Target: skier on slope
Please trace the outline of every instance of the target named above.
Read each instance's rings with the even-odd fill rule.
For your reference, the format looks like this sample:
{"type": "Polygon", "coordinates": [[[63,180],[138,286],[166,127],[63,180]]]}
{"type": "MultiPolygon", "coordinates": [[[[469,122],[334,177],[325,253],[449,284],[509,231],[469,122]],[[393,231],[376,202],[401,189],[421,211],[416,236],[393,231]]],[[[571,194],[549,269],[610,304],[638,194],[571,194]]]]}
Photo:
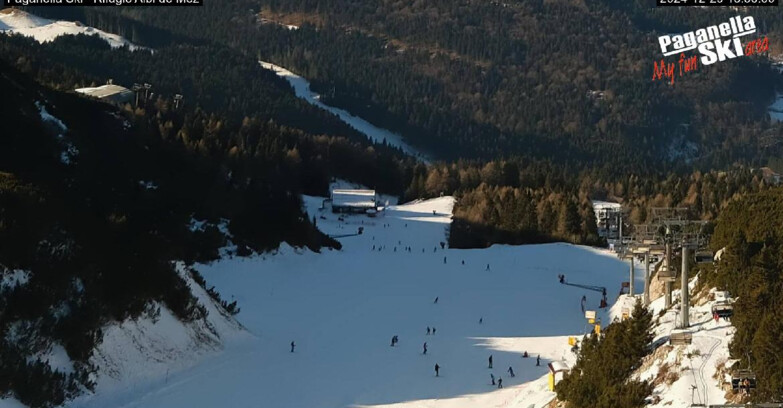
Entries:
{"type": "Polygon", "coordinates": [[[508,367],[510,368],[506,371],[508,371],[510,375],[510,377],[515,377],[515,375],[512,367],[508,367]]]}
{"type": "Polygon", "coordinates": [[[489,271],[490,269],[490,264],[487,264],[486,267],[486,271],[489,271]]]}
{"type": "Polygon", "coordinates": [[[435,368],[436,377],[438,377],[439,376],[439,372],[440,366],[436,363],[434,368],[435,368]]]}
{"type": "Polygon", "coordinates": [[[498,384],[498,388],[501,389],[503,388],[502,384],[502,380],[503,381],[501,377],[499,377],[497,382],[498,384]]]}
{"type": "Polygon", "coordinates": [[[496,385],[494,374],[491,373],[490,375],[491,377],[491,385],[496,385]]]}
{"type": "Polygon", "coordinates": [[[428,326],[427,325],[426,331],[426,335],[430,335],[431,331],[430,327],[428,326]]]}
{"type": "Polygon", "coordinates": [[[293,340],[290,344],[291,347],[290,352],[293,353],[295,348],[295,343],[293,340]]]}
{"type": "Polygon", "coordinates": [[[423,347],[423,354],[426,355],[427,353],[428,347],[427,349],[427,344],[428,343],[424,342],[423,347]]]}
{"type": "Polygon", "coordinates": [[[432,335],[434,335],[436,331],[436,329],[434,326],[432,329],[432,335]]]}
{"type": "Polygon", "coordinates": [[[493,368],[493,357],[491,354],[488,359],[488,368],[491,369],[493,368]]]}
{"type": "Polygon", "coordinates": [[[536,366],[540,366],[540,355],[538,355],[536,361],[536,366]]]}
{"type": "Polygon", "coordinates": [[[439,299],[439,297],[436,297],[434,301],[434,304],[437,304],[439,299]]]}

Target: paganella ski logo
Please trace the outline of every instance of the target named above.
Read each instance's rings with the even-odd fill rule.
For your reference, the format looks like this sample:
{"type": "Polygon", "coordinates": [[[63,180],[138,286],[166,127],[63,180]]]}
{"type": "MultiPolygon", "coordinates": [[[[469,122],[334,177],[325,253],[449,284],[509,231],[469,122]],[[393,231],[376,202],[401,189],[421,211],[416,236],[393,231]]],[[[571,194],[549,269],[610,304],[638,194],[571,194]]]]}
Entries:
{"type": "MultiPolygon", "coordinates": [[[[705,66],[747,55],[768,51],[768,38],[751,40],[744,47],[740,38],[757,32],[755,21],[752,16],[736,16],[731,18],[726,22],[682,34],[671,34],[657,37],[663,57],[678,55],[680,77],[687,72],[697,70],[700,63],[705,66]],[[699,55],[686,55],[685,53],[696,49],[699,55]]],[[[660,64],[656,61],[654,66],[653,80],[668,77],[673,85],[674,75],[675,63],[668,63],[662,58],[660,64]]]]}

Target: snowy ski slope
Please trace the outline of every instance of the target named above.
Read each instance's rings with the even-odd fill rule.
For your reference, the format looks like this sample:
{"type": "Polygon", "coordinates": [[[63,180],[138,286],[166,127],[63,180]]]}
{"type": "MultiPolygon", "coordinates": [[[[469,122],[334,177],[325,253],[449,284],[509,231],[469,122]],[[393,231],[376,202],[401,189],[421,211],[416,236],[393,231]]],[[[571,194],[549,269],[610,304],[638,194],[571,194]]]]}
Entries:
{"type": "Polygon", "coordinates": [[[463,250],[440,249],[451,220],[452,197],[446,197],[391,207],[376,218],[348,215],[342,221],[328,210],[319,211],[323,197],[305,197],[307,210],[316,217],[320,229],[332,235],[350,235],[363,226],[364,234],[342,238],[342,251],[326,250],[319,254],[284,246],[275,253],[249,258],[231,258],[198,267],[210,285],[215,285],[225,300],[238,300],[241,311],[237,318],[254,336],[250,339],[229,341],[222,352],[191,368],[158,379],[158,386],[128,387],[125,393],[103,393],[70,404],[75,407],[352,407],[474,407],[478,406],[541,407],[555,395],[546,389],[546,364],[554,359],[574,361],[565,336],[582,334],[587,328],[580,306],[581,296],[587,296],[589,308],[597,308],[601,294],[559,284],[556,276],[563,272],[569,282],[606,286],[611,301],[615,299],[622,281],[628,278],[628,265],[605,251],[564,244],[520,246],[497,245],[487,249],[463,250]],[[505,388],[500,390],[490,385],[490,373],[503,378],[505,388]],[[390,348],[391,336],[399,335],[399,345],[390,348]],[[487,369],[489,355],[494,358],[494,370],[487,369]],[[513,366],[516,376],[510,379],[506,369],[513,366]],[[435,377],[434,364],[441,365],[440,377],[435,377]],[[436,328],[435,335],[426,335],[427,326],[436,328]],[[290,353],[290,341],[296,341],[296,352],[290,353]],[[422,355],[424,341],[428,343],[428,354],[422,355]],[[525,350],[531,358],[520,357],[525,350]],[[540,354],[541,366],[534,364],[540,354]]]}
{"type": "Polygon", "coordinates": [[[320,96],[311,90],[309,81],[283,67],[268,62],[260,61],[259,62],[263,68],[271,70],[280,77],[286,79],[293,88],[297,97],[303,99],[309,103],[327,111],[335,115],[341,120],[365,135],[372,141],[376,143],[381,143],[385,140],[389,145],[397,147],[406,153],[417,158],[426,163],[428,161],[425,155],[409,145],[404,141],[401,135],[376,126],[359,117],[353,115],[345,110],[333,107],[325,104],[320,100],[320,96]]]}
{"type": "Polygon", "coordinates": [[[116,48],[127,46],[132,50],[143,48],[135,45],[121,36],[86,26],[78,22],[64,21],[56,21],[42,18],[20,10],[15,10],[7,9],[0,13],[0,32],[9,33],[14,33],[33,38],[40,43],[49,42],[62,35],[76,35],[81,34],[92,35],[96,35],[105,40],[111,47],[116,48]]]}

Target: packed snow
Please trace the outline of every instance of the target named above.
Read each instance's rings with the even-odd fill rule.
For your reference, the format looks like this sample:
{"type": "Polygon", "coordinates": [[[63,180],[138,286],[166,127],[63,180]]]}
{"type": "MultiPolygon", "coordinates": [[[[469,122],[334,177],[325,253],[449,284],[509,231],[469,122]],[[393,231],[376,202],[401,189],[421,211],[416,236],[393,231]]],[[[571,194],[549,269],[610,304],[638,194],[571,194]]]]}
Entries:
{"type": "MultiPolygon", "coordinates": [[[[242,311],[236,317],[252,336],[226,343],[225,350],[191,368],[177,371],[138,387],[133,380],[125,380],[126,393],[100,392],[92,398],[70,404],[75,407],[203,407],[221,406],[244,407],[452,407],[499,406],[542,407],[555,397],[547,388],[547,363],[554,361],[575,362],[567,336],[579,336],[592,329],[586,322],[580,305],[583,294],[587,299],[587,309],[597,309],[599,319],[608,324],[608,311],[598,309],[601,293],[558,283],[558,274],[565,274],[566,282],[605,286],[611,301],[618,295],[621,281],[628,280],[629,265],[603,250],[564,244],[517,246],[496,245],[486,249],[456,250],[445,245],[454,200],[450,197],[389,206],[375,216],[333,214],[328,208],[322,209],[324,197],[305,197],[306,209],[321,230],[330,235],[342,235],[343,249],[315,252],[283,245],[276,251],[248,258],[230,257],[196,268],[227,302],[237,300],[242,311]],[[490,374],[503,379],[503,390],[491,385],[490,374]],[[390,347],[391,337],[398,335],[398,345],[390,347]],[[488,368],[488,356],[493,355],[493,369],[488,368]],[[434,364],[440,365],[440,375],[435,377],[434,364]]],[[[192,228],[203,227],[195,219],[192,228]]]]}
{"type": "Polygon", "coordinates": [[[54,127],[54,131],[58,141],[61,145],[63,149],[60,153],[60,159],[61,163],[68,165],[78,156],[79,151],[70,141],[66,139],[65,134],[69,128],[59,119],[49,113],[43,103],[36,101],[35,103],[43,122],[50,124],[54,127]]]}
{"type": "Polygon", "coordinates": [[[309,81],[302,77],[280,66],[267,62],[259,61],[262,67],[266,69],[271,70],[280,77],[286,79],[294,89],[296,96],[310,103],[335,115],[341,120],[350,126],[366,136],[372,141],[376,143],[381,143],[385,140],[387,144],[398,148],[406,153],[419,159],[424,162],[427,162],[427,157],[416,149],[409,145],[404,141],[402,136],[386,129],[380,128],[359,117],[355,116],[344,110],[324,104],[320,99],[320,95],[311,91],[309,81]]]}
{"type": "Polygon", "coordinates": [[[30,279],[30,275],[28,271],[16,269],[14,270],[1,270],[2,274],[0,281],[0,290],[8,289],[12,289],[17,287],[21,285],[25,285],[30,279]]]}
{"type": "Polygon", "coordinates": [[[783,122],[783,94],[777,94],[776,99],[768,108],[768,112],[772,121],[775,122],[783,122]]]}
{"type": "Polygon", "coordinates": [[[103,329],[103,338],[90,361],[98,367],[95,394],[83,395],[65,406],[93,406],[98,407],[121,406],[130,403],[144,405],[144,400],[167,386],[174,386],[177,373],[202,363],[206,365],[221,353],[226,344],[243,341],[251,336],[232,317],[227,315],[193,279],[182,265],[178,265],[179,270],[196,298],[208,313],[206,319],[185,323],[177,319],[168,308],[159,304],[152,304],[145,315],[137,319],[109,325],[103,329]]]}
{"type": "Polygon", "coordinates": [[[62,35],[76,35],[80,34],[91,35],[97,35],[108,43],[111,47],[116,48],[127,46],[132,50],[143,48],[135,45],[121,36],[86,26],[78,22],[64,21],[56,21],[39,17],[21,10],[14,9],[9,12],[0,13],[0,32],[12,34],[20,34],[24,36],[31,37],[40,43],[49,42],[62,35]]]}

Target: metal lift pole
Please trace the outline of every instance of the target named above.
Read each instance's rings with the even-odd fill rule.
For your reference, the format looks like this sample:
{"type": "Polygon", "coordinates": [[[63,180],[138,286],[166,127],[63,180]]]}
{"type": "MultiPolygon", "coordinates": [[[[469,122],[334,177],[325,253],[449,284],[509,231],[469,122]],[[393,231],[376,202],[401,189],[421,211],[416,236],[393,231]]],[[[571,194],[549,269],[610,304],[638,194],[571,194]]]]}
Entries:
{"type": "Polygon", "coordinates": [[[645,273],[644,277],[645,281],[644,284],[643,303],[646,307],[648,305],[650,300],[649,297],[650,270],[650,253],[648,250],[644,255],[645,269],[645,273]]]}
{"type": "Polygon", "coordinates": [[[681,285],[681,306],[680,310],[681,314],[680,319],[680,327],[677,328],[685,329],[689,327],[689,293],[688,280],[689,264],[688,260],[689,248],[688,243],[683,242],[682,251],[681,285]]]}
{"type": "Polygon", "coordinates": [[[635,276],[634,259],[635,257],[632,253],[630,261],[630,271],[629,290],[629,294],[632,298],[633,297],[635,293],[635,286],[634,284],[635,276]]]}
{"type": "MultiPolygon", "coordinates": [[[[672,285],[670,281],[665,281],[665,308],[670,308],[672,304],[672,285]]],[[[668,272],[672,266],[671,263],[671,244],[667,239],[666,245],[665,262],[665,266],[668,272]]]]}

